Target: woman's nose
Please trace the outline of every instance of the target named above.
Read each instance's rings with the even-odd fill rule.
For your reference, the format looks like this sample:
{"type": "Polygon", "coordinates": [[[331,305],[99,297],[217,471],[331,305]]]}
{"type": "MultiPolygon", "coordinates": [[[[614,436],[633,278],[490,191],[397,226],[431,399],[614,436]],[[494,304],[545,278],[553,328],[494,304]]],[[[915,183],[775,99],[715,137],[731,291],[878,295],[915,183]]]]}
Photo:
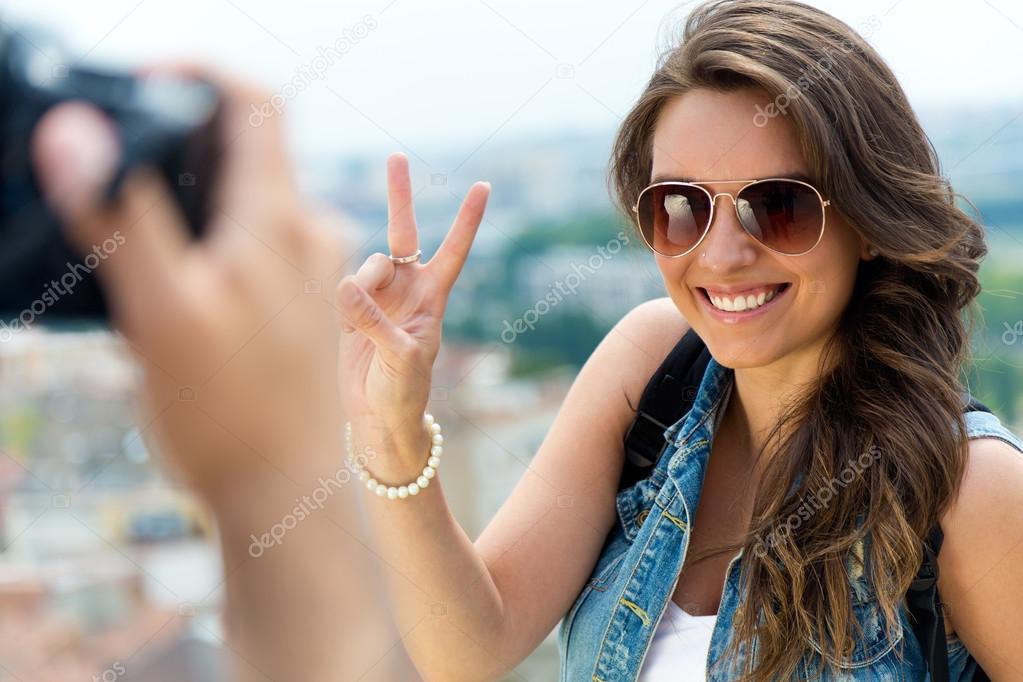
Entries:
{"type": "Polygon", "coordinates": [[[712,222],[708,232],[699,246],[697,260],[700,265],[717,274],[729,272],[750,266],[755,260],[757,255],[756,244],[740,223],[736,210],[735,199],[732,194],[723,192],[713,195],[714,208],[712,222]]]}

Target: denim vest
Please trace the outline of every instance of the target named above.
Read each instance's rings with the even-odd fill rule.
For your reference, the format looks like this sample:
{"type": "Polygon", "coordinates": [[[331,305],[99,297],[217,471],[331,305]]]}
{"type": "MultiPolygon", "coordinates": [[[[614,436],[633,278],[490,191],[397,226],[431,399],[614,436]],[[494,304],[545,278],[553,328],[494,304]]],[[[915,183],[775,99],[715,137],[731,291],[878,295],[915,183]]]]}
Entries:
{"type": "MultiPolygon", "coordinates": [[[[558,627],[557,640],[561,663],[560,682],[635,682],[656,629],[673,593],[684,561],[709,455],[718,408],[729,391],[734,373],[711,358],[690,412],[663,432],[668,445],[651,476],[618,493],[616,500],[618,520],[608,535],[591,576],[558,627]]],[[[797,679],[811,678],[820,671],[822,680],[927,680],[926,664],[904,605],[893,638],[887,638],[880,609],[862,570],[849,563],[852,606],[865,634],[850,657],[839,669],[820,670],[812,655],[803,656],[797,679]]],[[[735,679],[737,667],[750,653],[746,644],[741,645],[737,659],[712,668],[730,644],[733,617],[742,600],[739,581],[741,550],[727,566],[719,609],[708,656],[708,680],[721,681],[735,679]]],[[[969,438],[997,437],[1023,452],[1023,442],[1003,426],[995,415],[983,412],[967,412],[965,418],[969,438]]],[[[950,680],[967,679],[975,665],[960,639],[948,637],[950,680]]]]}

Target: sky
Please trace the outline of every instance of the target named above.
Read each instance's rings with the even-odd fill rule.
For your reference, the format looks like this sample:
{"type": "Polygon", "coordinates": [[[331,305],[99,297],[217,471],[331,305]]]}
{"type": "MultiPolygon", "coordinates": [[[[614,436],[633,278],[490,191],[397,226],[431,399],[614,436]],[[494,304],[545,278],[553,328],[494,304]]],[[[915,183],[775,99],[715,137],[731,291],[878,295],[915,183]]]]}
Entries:
{"type": "MultiPolygon", "coordinates": [[[[630,0],[591,2],[548,0],[350,0],[346,2],[243,0],[0,0],[0,16],[7,25],[19,27],[28,22],[60,36],[75,55],[96,64],[129,66],[170,58],[204,61],[243,75],[275,95],[298,153],[309,156],[405,150],[439,150],[455,146],[471,149],[526,134],[613,129],[640,91],[653,67],[660,48],[669,43],[692,3],[630,0]]],[[[939,111],[952,106],[1002,106],[1023,112],[1023,4],[1015,0],[823,0],[811,2],[859,29],[892,67],[917,110],[939,111]]]]}

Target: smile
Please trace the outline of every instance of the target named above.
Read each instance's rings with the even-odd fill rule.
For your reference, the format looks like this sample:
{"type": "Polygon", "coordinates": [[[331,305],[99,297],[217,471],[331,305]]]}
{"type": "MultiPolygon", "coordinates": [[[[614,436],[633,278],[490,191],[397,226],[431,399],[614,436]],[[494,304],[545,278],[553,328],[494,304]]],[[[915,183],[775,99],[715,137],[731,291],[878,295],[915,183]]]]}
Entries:
{"type": "Polygon", "coordinates": [[[773,302],[777,301],[789,287],[790,283],[780,283],[755,287],[732,294],[710,290],[703,288],[698,288],[705,303],[711,310],[731,321],[736,321],[744,319],[769,308],[773,307],[773,302]]]}

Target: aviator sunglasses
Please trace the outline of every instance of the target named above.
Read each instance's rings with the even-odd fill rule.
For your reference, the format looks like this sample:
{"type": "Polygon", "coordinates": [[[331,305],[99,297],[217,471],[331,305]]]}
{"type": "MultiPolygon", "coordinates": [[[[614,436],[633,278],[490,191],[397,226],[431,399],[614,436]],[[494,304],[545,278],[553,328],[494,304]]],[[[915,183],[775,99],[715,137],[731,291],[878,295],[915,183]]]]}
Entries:
{"type": "Polygon", "coordinates": [[[825,208],[830,205],[815,187],[803,181],[790,178],[767,178],[756,180],[708,181],[700,183],[676,181],[656,182],[642,190],[633,208],[640,231],[649,248],[659,255],[673,258],[686,255],[698,246],[706,235],[712,222],[716,198],[722,194],[732,198],[740,224],[751,237],[770,250],[783,255],[802,255],[814,248],[822,240],[825,224],[825,208]],[[734,195],[723,193],[713,195],[700,184],[734,184],[745,183],[734,195]]]}

